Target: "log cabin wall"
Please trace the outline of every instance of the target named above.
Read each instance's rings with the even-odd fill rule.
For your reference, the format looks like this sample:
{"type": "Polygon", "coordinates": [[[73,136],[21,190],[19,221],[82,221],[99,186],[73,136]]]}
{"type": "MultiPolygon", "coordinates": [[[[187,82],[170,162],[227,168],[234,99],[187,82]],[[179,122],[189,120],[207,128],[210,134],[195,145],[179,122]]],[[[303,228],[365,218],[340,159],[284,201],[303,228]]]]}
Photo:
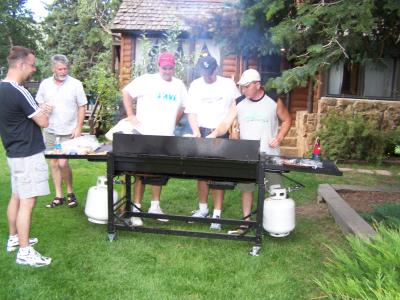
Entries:
{"type": "Polygon", "coordinates": [[[241,63],[242,58],[239,56],[233,55],[229,55],[224,57],[221,64],[222,64],[222,76],[227,77],[233,79],[236,83],[239,79],[238,80],[240,73],[241,75],[241,67],[242,61],[241,63]]]}
{"type": "Polygon", "coordinates": [[[135,38],[131,35],[122,34],[121,37],[120,60],[120,76],[119,74],[120,85],[121,89],[123,87],[131,81],[132,77],[132,66],[133,60],[135,56],[135,38]]]}
{"type": "Polygon", "coordinates": [[[293,121],[297,120],[296,119],[296,112],[299,111],[306,111],[307,109],[307,101],[308,89],[309,88],[306,87],[302,88],[297,88],[293,89],[290,93],[290,103],[288,108],[291,115],[293,121]]]}

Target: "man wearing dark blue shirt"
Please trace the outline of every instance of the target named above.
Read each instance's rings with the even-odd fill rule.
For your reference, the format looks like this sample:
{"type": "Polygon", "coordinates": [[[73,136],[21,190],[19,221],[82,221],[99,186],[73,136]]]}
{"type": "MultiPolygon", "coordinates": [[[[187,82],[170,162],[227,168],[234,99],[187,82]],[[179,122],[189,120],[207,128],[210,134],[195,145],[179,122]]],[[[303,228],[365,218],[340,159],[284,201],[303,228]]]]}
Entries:
{"type": "Polygon", "coordinates": [[[40,255],[32,246],[38,242],[38,238],[29,238],[32,212],[36,202],[36,197],[49,194],[48,175],[48,169],[44,154],[45,146],[41,132],[41,128],[47,127],[49,107],[45,106],[40,108],[29,92],[21,86],[22,82],[29,78],[36,69],[35,64],[35,56],[32,50],[19,46],[15,46],[10,49],[7,59],[9,68],[5,79],[0,82],[0,101],[2,108],[0,112],[0,133],[3,144],[6,151],[7,161],[10,171],[12,192],[7,211],[9,230],[9,238],[5,249],[9,252],[19,249],[16,260],[16,264],[28,265],[37,267],[51,264],[51,258],[40,255]]]}

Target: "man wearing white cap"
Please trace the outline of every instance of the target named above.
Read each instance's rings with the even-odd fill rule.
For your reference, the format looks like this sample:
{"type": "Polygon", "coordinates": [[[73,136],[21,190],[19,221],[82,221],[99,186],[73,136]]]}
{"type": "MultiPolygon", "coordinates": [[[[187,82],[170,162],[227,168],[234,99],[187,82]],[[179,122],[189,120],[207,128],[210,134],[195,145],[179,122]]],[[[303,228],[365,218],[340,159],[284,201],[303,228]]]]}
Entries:
{"type": "MultiPolygon", "coordinates": [[[[218,128],[218,134],[225,133],[236,116],[239,127],[233,133],[233,138],[238,138],[248,140],[260,140],[260,151],[270,155],[280,155],[280,150],[279,145],[290,129],[291,123],[291,117],[284,103],[281,98],[273,99],[266,94],[261,84],[260,74],[255,69],[248,69],[242,75],[238,83],[245,97],[238,98],[236,102],[236,112],[229,115],[221,127],[218,128]]],[[[243,216],[248,220],[250,219],[253,197],[253,193],[255,189],[255,184],[239,184],[238,186],[242,192],[243,216]]],[[[280,175],[275,173],[267,173],[268,185],[277,184],[282,185],[282,179],[280,175]]],[[[236,232],[241,235],[247,231],[247,227],[242,225],[236,232]]]]}

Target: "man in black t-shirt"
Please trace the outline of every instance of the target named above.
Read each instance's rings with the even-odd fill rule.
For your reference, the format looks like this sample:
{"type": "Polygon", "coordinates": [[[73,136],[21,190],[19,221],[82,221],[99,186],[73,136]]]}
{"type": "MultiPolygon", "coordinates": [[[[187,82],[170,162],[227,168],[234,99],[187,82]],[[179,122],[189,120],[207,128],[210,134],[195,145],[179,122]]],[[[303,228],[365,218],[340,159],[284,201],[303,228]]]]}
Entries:
{"type": "Polygon", "coordinates": [[[48,169],[44,154],[45,147],[41,132],[41,128],[48,126],[48,115],[50,107],[44,106],[40,108],[27,90],[20,85],[36,70],[35,63],[35,56],[32,50],[19,46],[13,46],[7,58],[9,68],[5,79],[0,82],[0,134],[6,153],[8,165],[10,169],[12,192],[7,211],[9,230],[9,238],[5,249],[9,252],[19,249],[15,263],[37,267],[51,264],[51,258],[40,255],[32,246],[38,242],[38,238],[29,238],[30,227],[33,208],[36,202],[36,197],[49,194],[48,175],[48,169]]]}

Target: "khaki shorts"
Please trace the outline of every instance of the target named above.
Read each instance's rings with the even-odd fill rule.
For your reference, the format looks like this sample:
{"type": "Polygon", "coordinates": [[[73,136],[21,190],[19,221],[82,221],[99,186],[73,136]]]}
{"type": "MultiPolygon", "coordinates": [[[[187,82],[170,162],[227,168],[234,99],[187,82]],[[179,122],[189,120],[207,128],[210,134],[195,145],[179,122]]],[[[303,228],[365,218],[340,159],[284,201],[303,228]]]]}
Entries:
{"type": "MultiPolygon", "coordinates": [[[[267,180],[266,187],[266,191],[268,191],[268,190],[271,185],[275,185],[278,184],[282,186],[283,186],[283,182],[281,174],[277,173],[265,173],[265,179],[267,180]]],[[[256,184],[254,183],[238,183],[237,186],[241,192],[254,192],[256,188],[256,184]]]]}
{"type": "Polygon", "coordinates": [[[65,141],[72,140],[71,135],[58,135],[44,131],[43,134],[43,136],[46,148],[46,151],[50,151],[54,150],[56,138],[59,137],[61,143],[65,141]]]}
{"type": "Polygon", "coordinates": [[[11,178],[11,184],[12,192],[18,194],[21,199],[25,199],[40,196],[48,195],[50,192],[48,181],[49,177],[47,164],[43,152],[31,156],[19,158],[7,158],[7,162],[10,170],[11,178]]]}

